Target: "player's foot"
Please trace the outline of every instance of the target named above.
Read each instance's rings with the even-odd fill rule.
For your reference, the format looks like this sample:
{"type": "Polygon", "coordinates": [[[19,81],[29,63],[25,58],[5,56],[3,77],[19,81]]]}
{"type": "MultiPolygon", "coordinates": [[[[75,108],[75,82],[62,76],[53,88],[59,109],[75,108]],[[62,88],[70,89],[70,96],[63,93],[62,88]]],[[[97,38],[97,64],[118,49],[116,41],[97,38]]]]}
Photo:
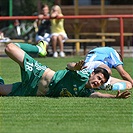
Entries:
{"type": "Polygon", "coordinates": [[[42,49],[42,51],[38,54],[41,56],[46,56],[47,55],[46,46],[46,42],[45,41],[41,41],[38,43],[38,47],[39,45],[42,49]]]}
{"type": "Polygon", "coordinates": [[[109,84],[105,86],[105,90],[112,90],[113,86],[110,84],[109,84]]]}
{"type": "Polygon", "coordinates": [[[4,79],[3,81],[2,77],[0,77],[0,85],[3,85],[4,83],[4,79]]]}

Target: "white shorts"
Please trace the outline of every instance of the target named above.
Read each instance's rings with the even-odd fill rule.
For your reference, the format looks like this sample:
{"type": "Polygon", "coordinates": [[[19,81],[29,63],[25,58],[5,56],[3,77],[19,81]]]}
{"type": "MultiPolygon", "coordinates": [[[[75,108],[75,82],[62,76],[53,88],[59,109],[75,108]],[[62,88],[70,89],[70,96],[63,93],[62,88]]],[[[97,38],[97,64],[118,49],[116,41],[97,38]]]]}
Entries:
{"type": "Polygon", "coordinates": [[[102,62],[100,61],[94,61],[90,62],[87,62],[83,65],[88,67],[85,69],[92,70],[93,70],[99,66],[105,63],[102,62]]]}
{"type": "Polygon", "coordinates": [[[38,35],[37,33],[35,40],[36,38],[36,42],[38,42],[42,40],[46,42],[47,46],[48,45],[50,41],[50,36],[52,36],[48,33],[45,33],[44,36],[38,35]]]}
{"type": "Polygon", "coordinates": [[[62,35],[63,37],[63,41],[64,43],[67,38],[68,40],[67,34],[62,32],[58,33],[53,33],[52,32],[51,37],[53,36],[57,36],[62,35]]]}

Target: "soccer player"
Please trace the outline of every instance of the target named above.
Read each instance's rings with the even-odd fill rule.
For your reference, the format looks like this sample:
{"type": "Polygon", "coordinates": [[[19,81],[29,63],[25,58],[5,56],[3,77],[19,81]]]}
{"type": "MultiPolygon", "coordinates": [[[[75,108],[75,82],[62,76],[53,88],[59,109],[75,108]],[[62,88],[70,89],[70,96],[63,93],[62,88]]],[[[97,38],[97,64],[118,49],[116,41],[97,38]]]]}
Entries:
{"type": "MultiPolygon", "coordinates": [[[[92,70],[98,67],[106,68],[111,76],[112,72],[111,69],[113,68],[117,70],[122,78],[124,79],[122,80],[117,78],[111,77],[109,79],[107,83],[101,88],[106,89],[118,90],[118,89],[122,90],[127,89],[131,89],[133,86],[133,80],[129,74],[124,70],[123,65],[123,60],[119,53],[114,49],[110,47],[99,47],[91,50],[87,55],[85,59],[84,67],[85,66],[86,66],[88,70],[92,70]]],[[[73,66],[71,65],[75,65],[74,63],[70,65],[68,66],[71,67],[73,66]]]]}
{"type": "MultiPolygon", "coordinates": [[[[117,95],[105,94],[103,94],[99,92],[94,92],[93,93],[92,88],[96,88],[100,86],[105,83],[108,79],[109,75],[106,69],[98,67],[92,72],[90,72],[86,69],[85,69],[78,71],[76,70],[80,67],[78,66],[83,66],[84,61],[81,61],[77,62],[73,69],[74,70],[69,70],[69,68],[68,68],[64,70],[60,70],[56,72],[52,70],[46,66],[39,63],[31,57],[25,52],[13,43],[9,43],[6,47],[5,51],[10,58],[20,65],[22,81],[20,82],[15,83],[6,85],[2,81],[2,77],[0,80],[1,81],[0,88],[0,95],[3,96],[41,96],[56,97],[65,96],[86,97],[92,97],[113,98],[127,98],[130,96],[130,92],[126,91],[121,93],[118,91],[117,95]]],[[[44,42],[44,47],[46,47],[46,45],[44,42]]]]}

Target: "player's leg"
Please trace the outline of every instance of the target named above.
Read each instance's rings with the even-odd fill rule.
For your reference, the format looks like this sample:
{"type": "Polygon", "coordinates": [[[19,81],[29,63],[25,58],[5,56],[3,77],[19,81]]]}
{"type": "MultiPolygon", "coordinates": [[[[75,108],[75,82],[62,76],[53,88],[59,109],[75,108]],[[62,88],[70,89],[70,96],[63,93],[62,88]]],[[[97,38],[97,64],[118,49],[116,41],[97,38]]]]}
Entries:
{"type": "Polygon", "coordinates": [[[6,54],[13,60],[16,62],[23,68],[23,63],[25,52],[17,46],[15,44],[11,43],[7,45],[5,49],[6,54]]]}
{"type": "Polygon", "coordinates": [[[37,54],[39,53],[39,48],[35,45],[34,45],[27,43],[13,43],[16,45],[26,52],[28,53],[32,53],[37,54]]]}
{"type": "Polygon", "coordinates": [[[116,78],[110,76],[109,80],[102,86],[98,89],[109,90],[123,90],[127,89],[128,90],[132,88],[132,84],[128,81],[116,78]]]}
{"type": "Polygon", "coordinates": [[[119,90],[131,89],[132,87],[132,85],[129,81],[116,78],[112,77],[111,76],[110,83],[112,86],[112,90],[116,90],[121,89],[119,90]]]}
{"type": "Polygon", "coordinates": [[[0,83],[0,96],[6,96],[12,91],[12,87],[13,85],[12,84],[6,85],[3,84],[2,86],[0,83]]]}
{"type": "Polygon", "coordinates": [[[4,81],[2,77],[0,75],[0,85],[4,84],[4,81]]]}
{"type": "Polygon", "coordinates": [[[12,85],[6,85],[5,86],[4,81],[2,77],[0,77],[0,96],[4,96],[8,95],[11,91],[12,89],[12,85]]]}
{"type": "Polygon", "coordinates": [[[44,41],[40,41],[37,45],[33,45],[28,43],[15,43],[15,45],[16,45],[26,52],[28,53],[39,54],[41,56],[46,56],[47,53],[46,50],[47,43],[44,41]]]}

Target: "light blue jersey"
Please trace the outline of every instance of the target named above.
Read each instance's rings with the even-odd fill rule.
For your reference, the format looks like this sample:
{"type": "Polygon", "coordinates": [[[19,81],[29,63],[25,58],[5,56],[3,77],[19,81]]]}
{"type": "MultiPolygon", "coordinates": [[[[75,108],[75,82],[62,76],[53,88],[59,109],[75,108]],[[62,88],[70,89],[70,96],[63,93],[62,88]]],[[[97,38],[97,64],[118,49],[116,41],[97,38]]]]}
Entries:
{"type": "Polygon", "coordinates": [[[86,57],[85,61],[85,65],[87,62],[99,61],[103,62],[105,64],[110,68],[115,68],[119,65],[123,65],[123,63],[120,59],[120,57],[116,50],[112,49],[114,48],[108,47],[99,47],[97,48],[96,48],[90,51],[86,57]]]}

